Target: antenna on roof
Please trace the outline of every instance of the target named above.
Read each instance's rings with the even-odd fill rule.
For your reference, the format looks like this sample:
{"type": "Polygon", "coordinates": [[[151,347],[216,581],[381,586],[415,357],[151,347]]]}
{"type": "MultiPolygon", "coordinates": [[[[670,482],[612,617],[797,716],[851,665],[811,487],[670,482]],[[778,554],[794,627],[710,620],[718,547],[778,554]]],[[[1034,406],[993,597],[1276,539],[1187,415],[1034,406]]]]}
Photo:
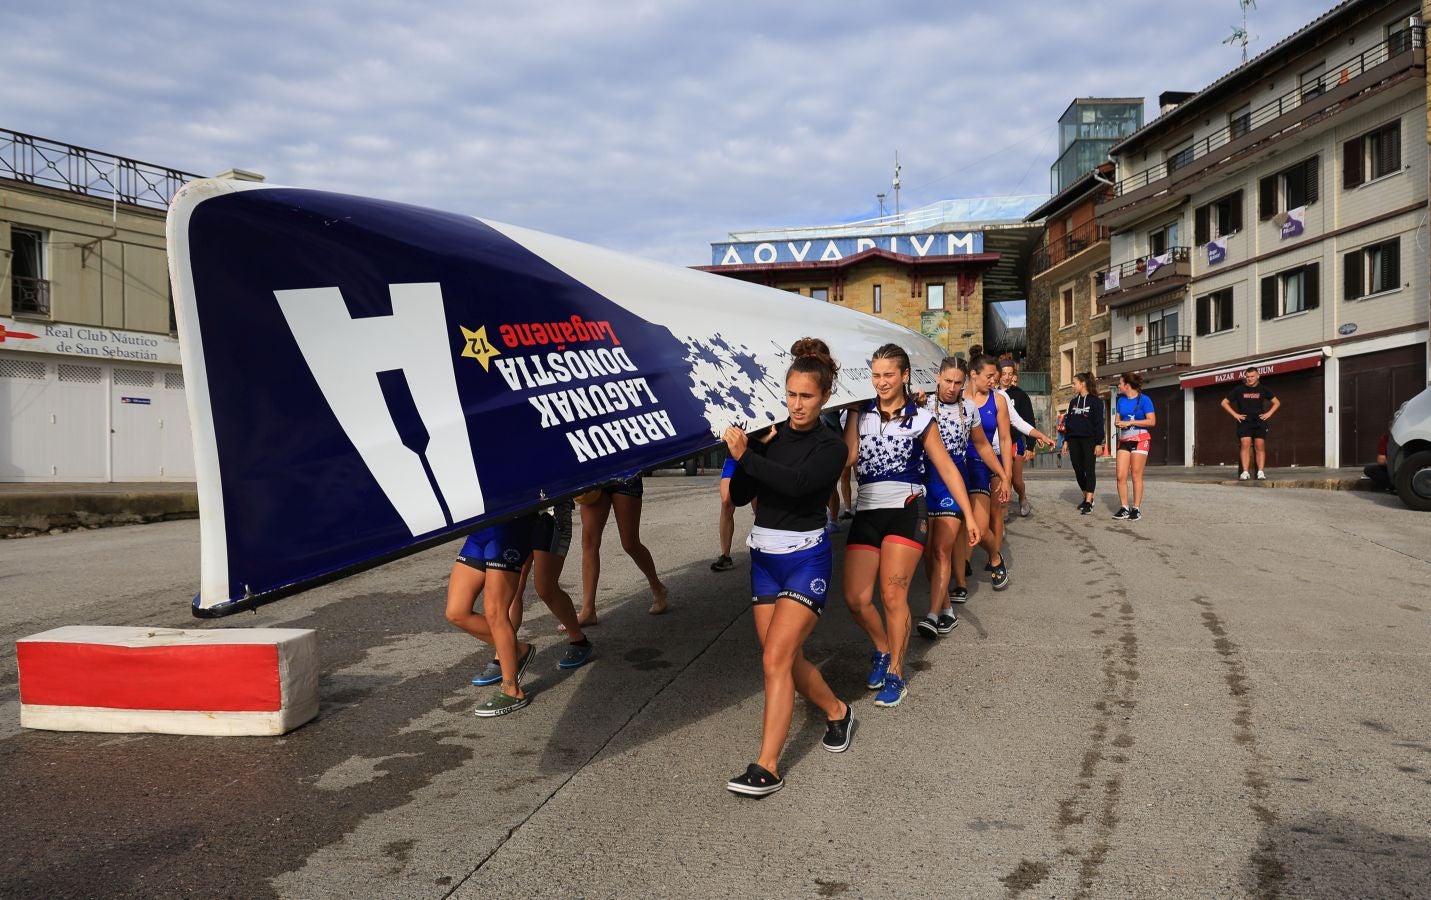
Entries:
{"type": "Polygon", "coordinates": [[[898,152],[896,149],[895,157],[894,175],[892,181],[895,203],[895,214],[897,217],[900,213],[900,198],[901,180],[900,175],[901,167],[898,160],[898,152]]]}
{"type": "Polygon", "coordinates": [[[1233,26],[1232,34],[1221,42],[1229,45],[1240,44],[1243,64],[1247,63],[1247,47],[1249,42],[1257,38],[1248,34],[1247,27],[1247,12],[1249,8],[1256,10],[1256,0],[1239,0],[1242,18],[1241,27],[1233,26]]]}

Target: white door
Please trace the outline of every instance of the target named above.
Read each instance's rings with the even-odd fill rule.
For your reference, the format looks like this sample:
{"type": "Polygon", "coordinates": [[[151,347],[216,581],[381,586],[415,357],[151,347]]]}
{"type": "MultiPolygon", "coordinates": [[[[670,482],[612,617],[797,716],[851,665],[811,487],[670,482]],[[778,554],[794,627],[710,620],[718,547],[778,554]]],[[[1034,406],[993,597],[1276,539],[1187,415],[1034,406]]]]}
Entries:
{"type": "Polygon", "coordinates": [[[162,438],[161,475],[163,481],[195,481],[195,466],[182,371],[173,370],[162,372],[163,385],[160,408],[162,438]]]}
{"type": "Polygon", "coordinates": [[[111,433],[112,477],[115,482],[159,480],[161,476],[162,450],[160,399],[162,388],[156,385],[158,373],[153,370],[114,366],[112,370],[111,403],[111,433]]]}
{"type": "Polygon", "coordinates": [[[106,409],[107,397],[103,366],[99,364],[59,362],[56,366],[57,376],[49,390],[49,435],[48,458],[53,469],[55,482],[101,482],[107,480],[108,443],[106,431],[106,409]]]}
{"type": "Polygon", "coordinates": [[[53,479],[47,452],[49,433],[49,411],[45,402],[52,367],[41,358],[17,354],[0,355],[0,481],[48,481],[53,479]]]}

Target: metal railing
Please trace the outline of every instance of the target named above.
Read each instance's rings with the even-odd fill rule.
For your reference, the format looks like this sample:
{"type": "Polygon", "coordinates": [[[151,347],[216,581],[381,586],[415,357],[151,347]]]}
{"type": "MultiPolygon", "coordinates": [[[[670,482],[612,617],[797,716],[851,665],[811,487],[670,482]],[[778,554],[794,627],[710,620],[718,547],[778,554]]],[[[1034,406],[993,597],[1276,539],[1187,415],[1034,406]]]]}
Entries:
{"type": "Polygon", "coordinates": [[[1045,243],[1036,250],[1033,256],[1033,273],[1038,274],[1063,262],[1097,242],[1108,239],[1108,229],[1094,221],[1090,220],[1062,237],[1049,242],[1046,235],[1045,243]]]}
{"type": "Polygon", "coordinates": [[[59,188],[88,196],[158,209],[166,209],[174,193],[186,183],[202,176],[0,128],[0,178],[8,178],[27,183],[59,188]]]}
{"type": "Polygon", "coordinates": [[[48,317],[50,313],[50,281],[43,279],[21,276],[12,276],[12,311],[16,314],[48,317]]]}
{"type": "Polygon", "coordinates": [[[1191,247],[1173,247],[1161,254],[1152,254],[1136,258],[1096,273],[1096,278],[1100,288],[1105,288],[1108,274],[1115,271],[1119,272],[1119,280],[1145,274],[1150,260],[1166,257],[1167,261],[1154,268],[1189,262],[1191,255],[1191,247]]]}
{"type": "Polygon", "coordinates": [[[1191,336],[1175,335],[1155,338],[1133,344],[1112,348],[1099,352],[1096,363],[1100,367],[1177,352],[1191,352],[1191,336]]]}
{"type": "Polygon", "coordinates": [[[1395,56],[1425,45],[1425,26],[1415,26],[1396,32],[1369,49],[1339,64],[1328,66],[1326,71],[1314,81],[1301,84],[1252,111],[1231,121],[1228,125],[1177,153],[1174,157],[1118,182],[1114,189],[1114,196],[1120,196],[1158,181],[1251,131],[1271,122],[1336,87],[1358,77],[1395,56]]]}

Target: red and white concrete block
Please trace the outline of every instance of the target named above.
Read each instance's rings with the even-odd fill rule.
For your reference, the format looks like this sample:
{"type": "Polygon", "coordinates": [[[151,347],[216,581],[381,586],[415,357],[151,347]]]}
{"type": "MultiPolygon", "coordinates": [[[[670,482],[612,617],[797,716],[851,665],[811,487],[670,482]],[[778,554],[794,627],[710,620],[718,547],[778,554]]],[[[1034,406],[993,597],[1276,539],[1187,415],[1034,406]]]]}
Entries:
{"type": "Polygon", "coordinates": [[[315,631],[300,629],[227,629],[195,630],[132,627],[66,626],[16,641],[22,726],[45,730],[160,733],[202,735],[280,735],[303,724],[317,715],[319,671],[315,631]]]}

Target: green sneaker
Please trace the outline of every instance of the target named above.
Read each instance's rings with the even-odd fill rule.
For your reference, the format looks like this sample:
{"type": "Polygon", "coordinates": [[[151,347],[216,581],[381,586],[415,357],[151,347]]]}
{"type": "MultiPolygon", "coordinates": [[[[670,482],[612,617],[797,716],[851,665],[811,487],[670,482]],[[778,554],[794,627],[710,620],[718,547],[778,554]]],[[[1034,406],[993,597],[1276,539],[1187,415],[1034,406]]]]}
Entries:
{"type": "Polygon", "coordinates": [[[529,697],[514,697],[500,690],[494,693],[492,698],[475,709],[474,714],[479,717],[494,717],[504,715],[520,709],[528,705],[530,701],[529,697]]]}

